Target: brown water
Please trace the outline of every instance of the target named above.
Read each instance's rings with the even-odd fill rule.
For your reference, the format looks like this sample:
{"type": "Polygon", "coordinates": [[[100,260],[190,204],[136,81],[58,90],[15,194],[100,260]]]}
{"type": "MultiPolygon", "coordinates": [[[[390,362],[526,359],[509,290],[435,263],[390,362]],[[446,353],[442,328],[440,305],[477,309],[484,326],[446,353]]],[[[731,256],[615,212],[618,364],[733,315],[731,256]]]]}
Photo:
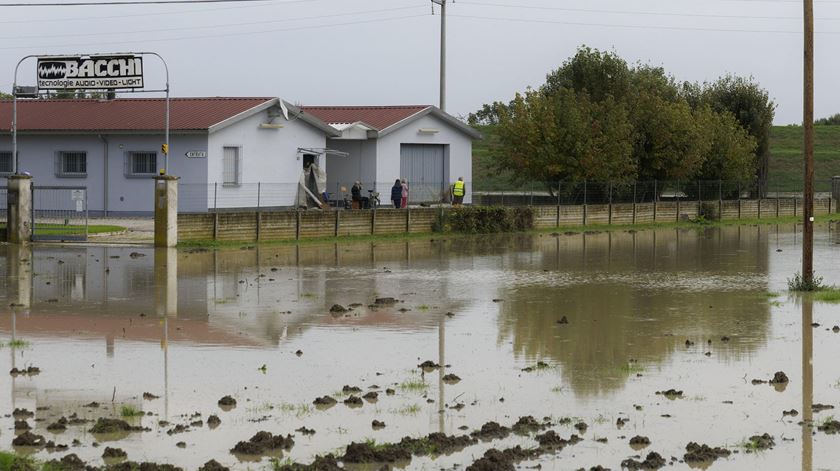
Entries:
{"type": "MultiPolygon", "coordinates": [[[[740,451],[713,464],[713,469],[836,469],[840,438],[798,425],[814,402],[840,406],[840,336],[829,329],[840,322],[837,306],[787,296],[786,281],[800,266],[799,234],[793,225],[566,235],[512,236],[292,247],[264,247],[206,252],[96,247],[37,247],[32,251],[0,246],[3,306],[0,333],[0,415],[0,449],[12,449],[14,408],[38,409],[33,431],[59,443],[82,442],[69,451],[97,465],[105,445],[123,447],[131,460],[167,462],[193,470],[211,458],[238,469],[269,467],[269,460],[245,461],[227,451],[259,430],[295,435],[295,446],[280,459],[308,462],[317,454],[340,453],[349,442],[370,439],[383,443],[438,431],[460,435],[491,420],[510,427],[520,416],[574,418],[590,425],[579,444],[519,466],[542,464],[544,469],[575,469],[599,465],[618,470],[623,459],[650,451],[681,459],[689,441],[740,451]],[[91,443],[104,440],[75,425],[56,435],[45,428],[58,417],[76,412],[83,417],[117,416],[126,404],[151,414],[131,420],[152,430],[95,447],[91,443]],[[379,400],[353,409],[340,403],[326,411],[313,408],[313,399],[328,394],[340,399],[343,385],[380,386],[379,400]],[[165,432],[177,424],[188,424],[195,412],[222,418],[219,428],[197,427],[171,437],[165,432]],[[747,454],[737,445],[764,431],[775,437],[775,449],[747,454]],[[781,370],[792,380],[785,390],[750,383],[753,378],[768,379],[781,370]],[[651,446],[637,453],[627,443],[635,434],[650,437],[651,446]],[[38,376],[8,376],[4,371],[34,365],[42,369],[38,376]],[[388,295],[402,301],[393,307],[369,308],[374,299],[388,295]],[[416,365],[426,359],[449,367],[422,375],[416,365]],[[228,393],[238,400],[237,408],[224,412],[215,404],[228,393]],[[363,304],[347,315],[331,315],[332,304],[363,304]],[[655,392],[672,388],[684,391],[683,399],[669,400],[655,392]],[[450,386],[439,379],[450,372],[463,378],[450,386]],[[521,370],[540,361],[550,366],[529,373],[521,370]],[[317,431],[313,437],[294,432],[302,425],[317,431]],[[385,421],[387,428],[373,431],[371,420],[385,421]],[[11,337],[26,341],[24,347],[10,348],[11,337]],[[782,410],[800,410],[799,417],[782,417],[782,410]],[[622,429],[615,426],[618,417],[630,419],[622,429]],[[82,407],[93,400],[103,405],[97,409],[82,407]],[[144,391],[161,397],[144,401],[144,391]]],[[[506,439],[480,443],[446,457],[414,457],[406,469],[437,469],[469,464],[491,447],[536,446],[531,436],[512,435],[506,439]]],[[[816,237],[816,270],[830,283],[840,283],[840,237],[834,228],[821,226],[816,237]]],[[[552,427],[565,438],[577,431],[569,424],[552,427]]],[[[33,455],[45,460],[63,455],[41,450],[33,455]]],[[[816,423],[832,415],[831,410],[813,414],[816,423]]]]}

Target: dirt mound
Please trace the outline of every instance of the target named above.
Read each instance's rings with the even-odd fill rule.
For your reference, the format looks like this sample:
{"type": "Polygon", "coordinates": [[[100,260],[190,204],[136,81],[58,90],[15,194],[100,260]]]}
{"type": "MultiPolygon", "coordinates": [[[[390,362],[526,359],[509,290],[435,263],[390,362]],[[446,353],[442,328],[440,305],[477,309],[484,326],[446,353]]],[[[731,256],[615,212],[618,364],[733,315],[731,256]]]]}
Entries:
{"type": "Polygon", "coordinates": [[[346,449],[345,453],[341,459],[344,463],[354,463],[358,464],[365,463],[393,463],[399,461],[410,461],[412,457],[411,453],[407,448],[393,444],[375,446],[368,443],[360,443],[352,442],[346,449]]]}
{"type": "Polygon", "coordinates": [[[364,404],[363,403],[362,399],[357,396],[353,395],[352,395],[343,401],[344,404],[352,407],[353,406],[361,406],[364,404]]]}
{"type": "Polygon", "coordinates": [[[352,386],[347,385],[343,386],[342,391],[345,394],[358,394],[362,392],[362,389],[356,386],[352,386]]]}
{"type": "Polygon", "coordinates": [[[113,459],[127,458],[127,453],[123,450],[119,448],[106,447],[102,455],[102,458],[113,459]]]}
{"type": "Polygon", "coordinates": [[[208,417],[207,422],[208,427],[213,428],[218,427],[221,423],[221,422],[220,418],[216,415],[212,415],[208,417]]]}
{"type": "Polygon", "coordinates": [[[313,402],[314,405],[319,406],[331,406],[336,404],[337,403],[336,399],[332,398],[332,397],[327,395],[327,396],[320,397],[316,398],[313,402]]]}
{"type": "Polygon", "coordinates": [[[42,447],[46,445],[46,441],[44,437],[40,435],[34,434],[28,431],[26,431],[16,437],[12,441],[12,446],[29,447],[42,447]]]}
{"type": "Polygon", "coordinates": [[[290,434],[285,437],[281,435],[274,435],[266,431],[260,431],[247,441],[241,441],[237,443],[233,449],[232,448],[230,453],[248,455],[262,455],[268,452],[278,450],[290,450],[294,445],[294,441],[290,434]]]}
{"type": "Polygon", "coordinates": [[[440,368],[440,365],[431,360],[427,360],[418,365],[418,367],[423,369],[426,370],[432,370],[440,368]]]}
{"type": "Polygon", "coordinates": [[[535,437],[541,448],[551,449],[552,448],[560,448],[577,443],[582,440],[576,435],[572,435],[569,440],[562,439],[555,431],[550,430],[542,434],[535,435],[535,437]]]}
{"type": "Polygon", "coordinates": [[[108,471],[183,471],[182,468],[167,464],[161,464],[150,462],[146,462],[138,463],[130,461],[128,461],[115,465],[107,466],[108,471]]]}
{"type": "Polygon", "coordinates": [[[466,468],[467,471],[512,471],[516,470],[515,463],[533,457],[535,453],[523,449],[519,446],[503,450],[499,450],[494,448],[489,450],[479,459],[466,468]]]}
{"type": "Polygon", "coordinates": [[[229,471],[229,468],[222,465],[215,460],[211,459],[211,460],[206,462],[205,464],[198,468],[198,471],[229,471]]]}
{"type": "Polygon", "coordinates": [[[656,470],[666,466],[666,461],[662,456],[655,452],[649,452],[644,461],[639,461],[631,459],[627,459],[621,462],[621,467],[632,471],[643,470],[656,470]]]}
{"type": "Polygon", "coordinates": [[[667,389],[669,390],[661,391],[657,391],[656,394],[664,396],[669,399],[683,398],[683,391],[679,390],[671,389],[667,389]]]}
{"type": "Polygon", "coordinates": [[[235,399],[229,395],[227,395],[223,397],[218,401],[218,405],[224,407],[235,407],[237,403],[235,399]]]}
{"type": "Polygon", "coordinates": [[[26,420],[15,420],[14,423],[14,430],[30,430],[31,428],[32,427],[28,424],[26,420]]]}
{"type": "Polygon", "coordinates": [[[132,432],[147,431],[143,428],[138,426],[133,426],[124,421],[119,419],[103,418],[99,417],[94,425],[89,431],[90,433],[99,434],[108,434],[124,432],[132,432]]]}
{"type": "Polygon", "coordinates": [[[454,374],[448,374],[444,376],[443,377],[442,379],[445,383],[450,384],[455,384],[461,381],[461,378],[454,374]]]}
{"type": "Polygon", "coordinates": [[[765,434],[751,436],[749,439],[747,453],[754,450],[756,451],[769,449],[775,447],[775,442],[773,437],[767,433],[763,433],[765,434]]]}
{"type": "Polygon", "coordinates": [[[469,436],[452,436],[437,432],[429,434],[425,437],[417,439],[406,437],[402,439],[398,446],[405,448],[415,455],[421,456],[428,455],[436,455],[449,454],[463,449],[478,442],[477,439],[469,436]]]}
{"type": "MultiPolygon", "coordinates": [[[[43,468],[56,471],[85,471],[88,465],[75,454],[69,454],[58,460],[51,460],[46,462],[43,468]]],[[[17,469],[13,465],[11,469],[17,469]]]]}
{"type": "Polygon", "coordinates": [[[524,434],[526,433],[540,431],[546,428],[546,424],[538,422],[533,416],[525,416],[519,418],[517,422],[512,426],[512,430],[516,433],[524,434]]]}
{"type": "Polygon", "coordinates": [[[159,396],[153,394],[148,392],[144,392],[143,395],[143,399],[146,400],[154,400],[159,398],[159,396]]]}
{"type": "Polygon", "coordinates": [[[827,434],[836,434],[840,433],[840,423],[836,420],[829,420],[818,426],[818,430],[823,432],[827,434]]]}
{"type": "Polygon", "coordinates": [[[638,436],[638,435],[633,437],[629,440],[629,444],[632,446],[648,446],[652,443],[651,442],[649,438],[644,436],[638,436]]]}
{"type": "Polygon", "coordinates": [[[703,444],[701,445],[691,441],[686,447],[686,452],[683,459],[688,463],[695,462],[711,462],[716,460],[716,459],[729,456],[732,453],[726,449],[718,447],[713,448],[703,444]]]}
{"type": "Polygon", "coordinates": [[[309,465],[305,465],[297,463],[279,466],[275,471],[344,471],[344,468],[338,466],[336,458],[332,455],[328,455],[321,457],[316,457],[314,461],[309,465]]]}
{"type": "Polygon", "coordinates": [[[24,408],[15,408],[12,414],[14,418],[18,419],[25,418],[34,417],[34,412],[32,412],[24,408]]]}
{"type": "Polygon", "coordinates": [[[392,297],[385,297],[381,298],[376,298],[374,302],[374,305],[379,306],[391,306],[397,303],[399,301],[398,300],[392,297]]]}
{"type": "Polygon", "coordinates": [[[485,440],[499,439],[507,437],[510,433],[510,429],[492,421],[483,424],[480,430],[475,431],[470,434],[474,437],[485,440]]]}
{"type": "Polygon", "coordinates": [[[329,312],[335,314],[342,314],[347,312],[350,310],[339,304],[335,304],[330,308],[329,312]]]}

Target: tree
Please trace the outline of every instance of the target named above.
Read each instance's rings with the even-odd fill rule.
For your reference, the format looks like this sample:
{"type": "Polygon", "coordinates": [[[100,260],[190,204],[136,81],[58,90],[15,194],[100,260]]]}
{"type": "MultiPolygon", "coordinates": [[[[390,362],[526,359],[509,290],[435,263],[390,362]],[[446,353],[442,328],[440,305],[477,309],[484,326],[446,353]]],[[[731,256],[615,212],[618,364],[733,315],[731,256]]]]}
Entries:
{"type": "Polygon", "coordinates": [[[822,118],[815,121],[815,125],[840,125],[840,113],[838,113],[826,118],[822,118]]]}
{"type": "Polygon", "coordinates": [[[7,99],[11,99],[14,97],[10,94],[4,93],[5,92],[0,92],[0,99],[7,100],[7,99]]]}

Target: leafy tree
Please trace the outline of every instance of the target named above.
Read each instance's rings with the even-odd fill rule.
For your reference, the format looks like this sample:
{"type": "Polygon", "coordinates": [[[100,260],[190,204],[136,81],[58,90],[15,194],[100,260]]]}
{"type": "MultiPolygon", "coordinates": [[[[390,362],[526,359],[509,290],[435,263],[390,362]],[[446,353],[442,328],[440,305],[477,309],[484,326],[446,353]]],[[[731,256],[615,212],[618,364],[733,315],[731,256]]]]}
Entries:
{"type": "Polygon", "coordinates": [[[10,94],[4,93],[5,92],[0,92],[0,99],[4,99],[3,100],[7,99],[11,99],[14,97],[10,94]]]}
{"type": "Polygon", "coordinates": [[[838,113],[826,118],[822,118],[815,121],[815,125],[840,125],[840,113],[838,113]]]}

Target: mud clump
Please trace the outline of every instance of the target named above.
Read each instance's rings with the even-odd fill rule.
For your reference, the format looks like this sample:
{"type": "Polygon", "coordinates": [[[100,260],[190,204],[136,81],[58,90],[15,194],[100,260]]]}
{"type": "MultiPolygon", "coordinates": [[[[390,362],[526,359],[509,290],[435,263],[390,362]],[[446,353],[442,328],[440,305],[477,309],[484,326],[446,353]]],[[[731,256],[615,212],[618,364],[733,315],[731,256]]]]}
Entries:
{"type": "Polygon", "coordinates": [[[343,403],[348,406],[361,406],[364,404],[363,403],[362,399],[357,396],[353,395],[352,395],[343,401],[343,403]]]}
{"type": "Polygon", "coordinates": [[[378,393],[373,391],[367,393],[363,396],[363,399],[370,401],[376,401],[378,398],[378,393]]]}
{"type": "Polygon", "coordinates": [[[344,313],[349,311],[350,310],[340,304],[333,304],[331,308],[330,309],[330,313],[333,314],[344,314],[344,313]]]}
{"type": "Polygon", "coordinates": [[[64,417],[62,417],[55,422],[47,426],[47,430],[51,432],[59,432],[67,430],[67,426],[68,420],[64,417]]]}
{"type": "Polygon", "coordinates": [[[234,454],[251,455],[255,456],[262,455],[275,450],[290,450],[294,445],[294,441],[290,434],[285,437],[281,435],[274,435],[266,431],[260,431],[247,441],[239,441],[230,452],[234,454]]]}
{"type": "Polygon", "coordinates": [[[143,397],[144,400],[154,400],[159,398],[159,396],[153,394],[148,392],[144,392],[142,397],[143,397]]]}
{"type": "Polygon", "coordinates": [[[300,433],[304,435],[313,435],[317,432],[313,429],[310,429],[304,426],[303,426],[299,428],[295,430],[295,431],[300,433]]]}
{"type": "Polygon", "coordinates": [[[31,426],[28,424],[26,420],[15,420],[14,423],[14,430],[31,430],[31,426]]]}
{"type": "Polygon", "coordinates": [[[538,422],[533,416],[525,416],[519,418],[517,422],[512,426],[512,430],[516,433],[523,434],[527,433],[532,432],[540,431],[546,428],[546,424],[538,422]]]}
{"type": "Polygon", "coordinates": [[[755,435],[749,438],[747,445],[747,452],[764,450],[772,448],[776,445],[773,437],[767,433],[762,434],[764,435],[755,435]]]}
{"type": "Polygon", "coordinates": [[[561,316],[563,317],[559,320],[557,322],[558,325],[568,325],[569,323],[569,322],[566,316],[561,316]]]}
{"type": "Polygon", "coordinates": [[[443,433],[432,433],[425,437],[417,439],[406,437],[399,442],[398,446],[408,449],[412,454],[420,456],[431,454],[436,455],[449,454],[463,449],[478,442],[478,439],[468,436],[450,436],[443,433]]]}
{"type": "MultiPolygon", "coordinates": [[[[85,471],[88,465],[75,454],[69,454],[58,460],[51,460],[45,463],[44,469],[48,469],[58,471],[85,471]]],[[[16,469],[13,464],[12,469],[16,469]]]]}
{"type": "Polygon", "coordinates": [[[198,471],[230,471],[229,468],[222,465],[215,460],[211,459],[205,463],[205,464],[198,468],[198,471]]]}
{"type": "Polygon", "coordinates": [[[543,434],[536,435],[535,438],[541,447],[547,449],[562,448],[568,445],[574,445],[582,440],[580,437],[574,434],[567,440],[563,439],[553,430],[549,430],[543,434]]]}
{"type": "Polygon", "coordinates": [[[344,471],[344,468],[338,466],[338,462],[334,456],[330,454],[330,455],[316,457],[314,461],[311,464],[307,465],[296,463],[279,466],[274,470],[281,471],[344,471]]]}
{"type": "Polygon", "coordinates": [[[780,371],[775,373],[773,378],[768,382],[771,384],[785,384],[789,383],[789,379],[784,372],[780,371]]]}
{"type": "Polygon", "coordinates": [[[218,400],[218,404],[219,406],[224,407],[235,407],[237,403],[235,399],[229,395],[227,395],[218,400]]]}
{"type": "Polygon", "coordinates": [[[510,429],[492,421],[483,424],[481,429],[473,432],[471,435],[476,438],[484,440],[500,439],[505,438],[510,434],[510,429]]]}
{"type": "Polygon", "coordinates": [[[24,408],[15,408],[12,414],[15,419],[20,419],[25,418],[34,417],[34,412],[28,410],[24,408]]]}
{"type": "Polygon", "coordinates": [[[651,442],[649,438],[644,436],[638,436],[638,435],[633,437],[629,440],[629,444],[632,446],[648,446],[652,443],[651,442]]]}
{"type": "Polygon", "coordinates": [[[362,389],[356,386],[352,386],[347,385],[343,386],[342,391],[345,394],[358,394],[362,392],[362,389]]]}
{"type": "Polygon", "coordinates": [[[686,447],[686,452],[684,456],[684,461],[688,463],[697,462],[712,462],[723,457],[728,457],[731,453],[729,450],[718,447],[713,448],[703,444],[701,445],[691,441],[686,447]]]}
{"type": "Polygon", "coordinates": [[[138,463],[130,461],[127,461],[119,464],[113,465],[107,467],[108,471],[183,471],[182,468],[167,464],[161,464],[150,462],[146,462],[138,463]]]}
{"type": "Polygon", "coordinates": [[[531,452],[523,449],[519,446],[503,450],[499,450],[494,448],[489,450],[479,459],[466,468],[467,471],[512,471],[516,470],[515,463],[519,462],[534,456],[537,452],[531,452]]]}
{"type": "Polygon", "coordinates": [[[89,431],[90,433],[97,434],[110,434],[124,432],[132,432],[145,431],[147,430],[137,426],[132,426],[125,421],[119,419],[103,418],[99,417],[94,425],[89,431]]]}
{"type": "Polygon", "coordinates": [[[818,430],[823,432],[827,434],[836,434],[840,433],[840,423],[836,420],[829,420],[818,426],[818,430]]]}
{"type": "Polygon", "coordinates": [[[213,428],[218,427],[221,423],[221,422],[220,418],[216,415],[212,415],[208,417],[207,422],[208,427],[213,428]]]}
{"type": "Polygon", "coordinates": [[[346,463],[362,464],[365,463],[393,463],[399,461],[410,461],[412,457],[411,451],[403,447],[395,445],[388,445],[376,446],[366,443],[360,443],[352,442],[346,449],[345,453],[340,460],[346,463]]]}
{"type": "Polygon", "coordinates": [[[825,410],[830,410],[836,408],[832,405],[821,404],[817,403],[812,405],[812,411],[816,413],[821,412],[825,410]]]}
{"type": "Polygon", "coordinates": [[[313,402],[314,405],[319,406],[331,406],[336,404],[337,403],[336,399],[332,398],[332,397],[327,395],[327,396],[320,397],[316,398],[313,402]]]}
{"type": "Polygon", "coordinates": [[[792,410],[787,410],[783,411],[783,416],[788,416],[795,417],[799,415],[799,412],[795,409],[790,409],[792,410]]]}
{"type": "Polygon", "coordinates": [[[119,448],[106,447],[102,455],[102,459],[122,459],[127,457],[127,453],[123,450],[119,448]]]}
{"type": "Polygon", "coordinates": [[[443,375],[442,381],[443,381],[448,384],[455,384],[461,381],[461,378],[454,374],[448,374],[444,376],[443,375]]]}
{"type": "Polygon", "coordinates": [[[19,447],[42,447],[46,445],[46,441],[44,437],[40,435],[34,434],[28,431],[26,431],[16,437],[12,441],[12,445],[19,447]]]}
{"type": "Polygon", "coordinates": [[[10,376],[27,375],[32,376],[40,374],[40,368],[34,366],[30,366],[26,368],[19,369],[15,367],[10,370],[10,376]]]}
{"type": "Polygon", "coordinates": [[[655,452],[649,452],[644,461],[639,461],[632,459],[627,459],[621,462],[621,467],[632,471],[643,470],[656,470],[666,466],[666,461],[662,456],[655,452]]]}
{"type": "Polygon", "coordinates": [[[574,428],[580,432],[581,433],[585,433],[588,428],[587,424],[583,422],[579,422],[574,425],[574,428]]]}
{"type": "Polygon", "coordinates": [[[671,389],[667,389],[669,390],[661,391],[657,391],[656,393],[657,395],[661,395],[669,399],[673,399],[682,398],[683,396],[683,391],[679,390],[671,389]]]}
{"type": "Polygon", "coordinates": [[[426,370],[430,370],[439,369],[440,365],[430,360],[427,360],[418,365],[418,367],[419,368],[426,370]]]}
{"type": "Polygon", "coordinates": [[[374,302],[375,307],[376,306],[392,306],[396,304],[398,302],[395,298],[391,297],[384,297],[382,298],[376,298],[374,302]]]}

